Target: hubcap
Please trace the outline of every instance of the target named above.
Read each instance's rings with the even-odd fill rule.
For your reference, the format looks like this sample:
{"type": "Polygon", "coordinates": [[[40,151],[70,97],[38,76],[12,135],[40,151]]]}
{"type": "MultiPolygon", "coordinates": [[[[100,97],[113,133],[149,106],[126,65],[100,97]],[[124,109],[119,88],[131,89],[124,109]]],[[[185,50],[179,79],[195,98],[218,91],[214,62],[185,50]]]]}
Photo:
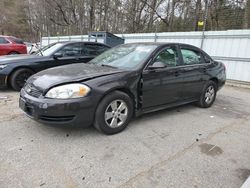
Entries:
{"type": "Polygon", "coordinates": [[[105,121],[108,126],[112,128],[116,128],[122,126],[127,119],[128,113],[128,108],[126,104],[123,100],[113,100],[108,106],[105,111],[105,121]]]}
{"type": "Polygon", "coordinates": [[[213,101],[215,94],[215,90],[213,86],[209,86],[206,91],[205,96],[205,101],[208,105],[209,104],[213,101]]]}

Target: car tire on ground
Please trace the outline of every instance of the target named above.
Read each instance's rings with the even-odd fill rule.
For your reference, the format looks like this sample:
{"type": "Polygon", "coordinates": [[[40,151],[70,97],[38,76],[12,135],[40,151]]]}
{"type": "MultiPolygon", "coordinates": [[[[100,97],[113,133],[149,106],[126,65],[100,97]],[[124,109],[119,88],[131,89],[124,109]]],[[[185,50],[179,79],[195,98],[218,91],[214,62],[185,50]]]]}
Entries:
{"type": "Polygon", "coordinates": [[[115,91],[107,95],[102,99],[97,108],[95,115],[94,126],[95,128],[103,133],[108,134],[114,134],[120,132],[126,128],[131,119],[133,115],[133,103],[131,99],[126,93],[119,91],[115,91]]]}
{"type": "Polygon", "coordinates": [[[206,83],[206,84],[203,90],[199,100],[197,103],[197,105],[203,108],[207,108],[211,106],[214,102],[216,98],[217,90],[217,85],[214,81],[210,80],[206,83]]]}
{"type": "Polygon", "coordinates": [[[16,70],[10,77],[10,84],[13,89],[17,91],[20,91],[21,89],[24,85],[26,81],[34,72],[32,70],[24,68],[23,68],[16,70]]]}

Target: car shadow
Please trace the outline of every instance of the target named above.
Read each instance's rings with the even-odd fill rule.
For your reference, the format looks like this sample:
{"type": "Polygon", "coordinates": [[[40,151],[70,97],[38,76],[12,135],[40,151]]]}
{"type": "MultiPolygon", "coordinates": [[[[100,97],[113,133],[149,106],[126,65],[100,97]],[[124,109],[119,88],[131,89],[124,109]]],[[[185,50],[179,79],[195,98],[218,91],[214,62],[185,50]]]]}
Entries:
{"type": "MultiPolygon", "coordinates": [[[[141,125],[141,123],[139,122],[152,121],[168,117],[169,116],[176,114],[174,113],[186,112],[196,107],[195,106],[194,104],[187,104],[182,106],[174,107],[157,111],[141,115],[141,116],[133,118],[129,125],[128,126],[132,128],[137,125],[141,125]]],[[[75,126],[59,125],[55,125],[45,124],[39,123],[40,127],[44,127],[41,129],[46,129],[46,126],[48,129],[52,129],[55,131],[60,134],[66,135],[66,137],[71,135],[78,136],[90,135],[94,136],[101,135],[106,135],[101,133],[94,128],[94,126],[86,127],[82,127],[81,125],[75,126]]],[[[121,132],[121,133],[127,130],[126,128],[125,130],[121,132]]],[[[111,136],[113,135],[108,135],[111,136]]]]}
{"type": "Polygon", "coordinates": [[[6,92],[11,93],[9,92],[14,93],[19,93],[19,91],[16,91],[10,88],[3,88],[5,89],[0,89],[0,94],[3,93],[8,93],[6,92]]]}
{"type": "Polygon", "coordinates": [[[186,112],[193,109],[198,107],[194,104],[192,103],[189,104],[187,104],[179,106],[168,108],[152,112],[143,114],[140,116],[134,118],[134,119],[130,122],[134,124],[140,121],[150,121],[159,119],[168,117],[169,116],[173,115],[177,113],[186,112]]]}

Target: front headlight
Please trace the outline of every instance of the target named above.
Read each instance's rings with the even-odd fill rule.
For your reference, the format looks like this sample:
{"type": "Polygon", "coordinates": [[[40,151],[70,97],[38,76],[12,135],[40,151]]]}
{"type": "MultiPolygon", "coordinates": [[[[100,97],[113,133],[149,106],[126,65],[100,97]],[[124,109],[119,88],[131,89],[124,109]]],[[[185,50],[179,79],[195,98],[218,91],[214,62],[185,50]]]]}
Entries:
{"type": "Polygon", "coordinates": [[[7,65],[0,65],[0,70],[1,70],[7,67],[7,65]]]}
{"type": "Polygon", "coordinates": [[[90,92],[90,88],[88,86],[81,84],[68,84],[66,85],[58,86],[51,89],[46,93],[45,97],[49,98],[60,99],[64,99],[77,98],[84,97],[90,92]]]}

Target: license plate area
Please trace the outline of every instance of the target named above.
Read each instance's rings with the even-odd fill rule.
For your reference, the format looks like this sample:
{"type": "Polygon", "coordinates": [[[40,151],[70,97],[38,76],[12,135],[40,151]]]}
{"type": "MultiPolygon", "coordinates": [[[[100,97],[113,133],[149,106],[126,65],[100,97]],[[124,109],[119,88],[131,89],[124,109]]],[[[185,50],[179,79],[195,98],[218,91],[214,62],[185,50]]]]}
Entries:
{"type": "Polygon", "coordinates": [[[22,110],[30,116],[33,116],[33,108],[29,105],[28,104],[25,100],[26,99],[20,98],[19,105],[22,110]]]}
{"type": "Polygon", "coordinates": [[[24,111],[26,111],[26,101],[22,98],[20,98],[19,103],[19,107],[24,111]]]}

